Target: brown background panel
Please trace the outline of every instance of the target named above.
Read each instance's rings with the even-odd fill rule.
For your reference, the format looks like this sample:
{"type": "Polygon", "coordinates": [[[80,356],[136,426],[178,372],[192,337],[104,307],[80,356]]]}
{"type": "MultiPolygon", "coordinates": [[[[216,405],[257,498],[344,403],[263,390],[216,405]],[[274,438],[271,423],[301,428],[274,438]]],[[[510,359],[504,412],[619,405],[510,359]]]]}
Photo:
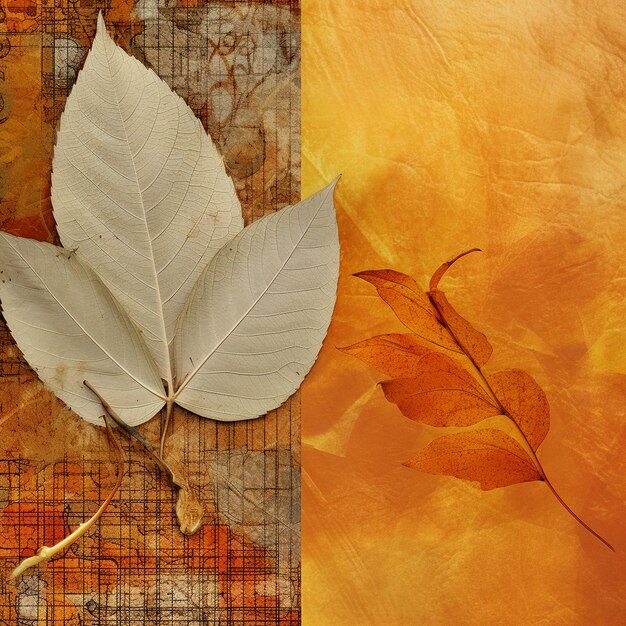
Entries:
{"type": "MultiPolygon", "coordinates": [[[[93,513],[115,480],[107,440],[99,429],[83,422],[43,389],[27,367],[3,325],[0,337],[0,623],[6,624],[294,624],[299,622],[300,590],[299,504],[299,397],[295,397],[263,419],[224,425],[176,410],[169,448],[186,463],[191,481],[209,512],[209,523],[194,537],[183,537],[175,524],[173,491],[149,459],[125,443],[126,473],[120,492],[95,529],[69,548],[64,558],[27,573],[15,583],[5,580],[12,567],[42,545],[54,542],[93,513]]],[[[61,2],[4,0],[0,16],[0,223],[5,231],[55,242],[48,188],[55,129],[68,94],[94,34],[97,13],[101,8],[116,41],[154,70],[189,103],[216,141],[242,200],[246,222],[300,199],[299,138],[299,9],[297,3],[211,2],[61,2]]],[[[157,438],[158,418],[143,427],[145,434],[157,438]]]]}

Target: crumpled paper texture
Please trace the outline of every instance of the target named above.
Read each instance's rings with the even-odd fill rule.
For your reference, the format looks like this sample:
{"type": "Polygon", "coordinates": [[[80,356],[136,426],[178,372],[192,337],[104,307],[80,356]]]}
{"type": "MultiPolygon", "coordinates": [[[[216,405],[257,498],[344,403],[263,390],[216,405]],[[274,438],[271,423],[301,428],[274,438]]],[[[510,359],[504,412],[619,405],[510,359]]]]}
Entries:
{"type": "Polygon", "coordinates": [[[306,0],[303,5],[303,194],[341,173],[337,194],[342,253],[338,303],[327,343],[303,391],[303,604],[306,625],[355,624],[614,624],[622,621],[625,608],[626,378],[626,141],[625,89],[626,7],[618,1],[601,3],[549,0],[517,2],[341,1],[306,0]],[[423,286],[440,263],[473,246],[485,250],[459,262],[446,276],[444,288],[455,307],[490,338],[495,348],[489,371],[518,366],[533,375],[548,393],[553,425],[538,454],[552,481],[573,509],[617,547],[615,555],[577,525],[540,482],[483,492],[460,480],[418,473],[400,465],[441,432],[405,419],[375,385],[383,376],[335,348],[375,335],[404,329],[370,286],[350,275],[361,270],[391,268],[413,275],[423,286]]]}

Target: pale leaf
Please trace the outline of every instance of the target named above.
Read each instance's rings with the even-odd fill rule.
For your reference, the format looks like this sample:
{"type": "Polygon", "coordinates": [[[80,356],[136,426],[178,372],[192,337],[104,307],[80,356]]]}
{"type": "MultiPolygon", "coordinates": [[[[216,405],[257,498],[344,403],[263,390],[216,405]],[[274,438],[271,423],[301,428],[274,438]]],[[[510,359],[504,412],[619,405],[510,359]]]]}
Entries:
{"type": "Polygon", "coordinates": [[[243,231],[239,201],[213,144],[189,108],[156,75],[113,44],[100,15],[96,40],[66,106],[55,150],[52,198],[58,229],[66,249],[5,237],[1,265],[11,271],[13,281],[0,293],[15,340],[44,382],[86,420],[98,420],[105,402],[128,424],[143,422],[157,413],[163,405],[177,403],[208,418],[235,420],[256,417],[279,405],[297,389],[317,356],[333,310],[337,282],[339,248],[332,185],[307,200],[258,221],[243,231]],[[84,384],[84,380],[102,399],[102,404],[84,384]],[[33,304],[23,290],[32,290],[33,304]]]}
{"type": "Polygon", "coordinates": [[[46,385],[75,411],[88,421],[102,425],[103,405],[82,383],[87,378],[97,387],[128,424],[138,424],[150,419],[163,405],[163,388],[153,360],[138,333],[126,315],[95,274],[67,251],[50,244],[17,237],[0,232],[0,294],[4,316],[13,336],[28,362],[46,385]]]}
{"type": "Polygon", "coordinates": [[[176,321],[197,279],[217,250],[243,228],[240,205],[232,183],[212,142],[191,110],[156,74],[128,55],[111,40],[100,14],[97,34],[84,66],[68,99],[61,121],[53,160],[52,199],[57,227],[63,245],[89,263],[126,310],[143,335],[157,363],[161,375],[172,388],[170,350],[176,321]]]}
{"type": "Polygon", "coordinates": [[[175,402],[199,415],[224,420],[254,418],[278,406],[296,390],[314,363],[329,325],[335,301],[339,254],[337,226],[333,201],[334,183],[302,202],[262,218],[248,227],[216,255],[200,278],[180,319],[174,344],[175,364],[179,386],[175,402]]]}

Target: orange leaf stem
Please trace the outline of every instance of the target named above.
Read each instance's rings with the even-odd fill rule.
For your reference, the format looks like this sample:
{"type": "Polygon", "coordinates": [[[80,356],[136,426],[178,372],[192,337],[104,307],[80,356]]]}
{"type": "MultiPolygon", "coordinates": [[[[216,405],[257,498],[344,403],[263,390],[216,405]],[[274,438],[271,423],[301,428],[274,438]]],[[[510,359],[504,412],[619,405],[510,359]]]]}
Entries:
{"type": "Polygon", "coordinates": [[[525,434],[517,423],[501,404],[499,400],[491,388],[484,375],[481,369],[472,362],[490,392],[498,403],[504,415],[512,422],[528,447],[531,453],[532,457],[543,480],[558,501],[573,518],[589,532],[615,553],[615,548],[599,534],[580,518],[562,498],[547,476],[545,471],[535,452],[529,442],[525,434]]]}
{"type": "MultiPolygon", "coordinates": [[[[614,547],[580,518],[561,497],[548,478],[544,469],[527,437],[518,424],[504,407],[492,388],[481,368],[470,354],[463,347],[461,343],[452,330],[447,324],[443,312],[437,305],[433,297],[431,301],[441,316],[443,325],[446,327],[465,355],[473,365],[480,378],[501,411],[514,425],[526,444],[541,476],[543,481],[549,488],[557,500],[574,519],[589,532],[615,553],[614,547]]],[[[431,290],[435,289],[439,281],[449,267],[458,259],[478,249],[472,249],[461,254],[444,264],[436,271],[431,280],[431,290]]]]}

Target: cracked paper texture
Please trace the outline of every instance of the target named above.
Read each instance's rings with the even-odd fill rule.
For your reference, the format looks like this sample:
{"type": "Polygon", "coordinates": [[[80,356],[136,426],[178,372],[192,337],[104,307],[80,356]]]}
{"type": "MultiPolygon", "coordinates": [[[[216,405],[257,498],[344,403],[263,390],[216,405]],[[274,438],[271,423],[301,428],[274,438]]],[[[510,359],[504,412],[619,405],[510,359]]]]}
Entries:
{"type": "Polygon", "coordinates": [[[519,2],[317,1],[303,3],[303,193],[310,192],[336,172],[343,173],[337,200],[343,254],[337,307],[327,343],[303,390],[303,601],[306,625],[404,624],[617,624],[624,617],[626,457],[623,452],[626,417],[626,197],[625,92],[626,14],[623,2],[588,3],[547,0],[519,2]],[[424,475],[400,465],[437,435],[431,428],[406,420],[375,386],[381,375],[335,349],[377,334],[404,330],[371,288],[350,275],[362,270],[390,268],[410,274],[422,285],[441,262],[475,245],[485,250],[446,276],[448,298],[494,343],[492,370],[516,366],[529,372],[548,393],[553,424],[540,452],[554,482],[574,509],[616,545],[615,555],[577,526],[541,484],[525,484],[485,493],[453,478],[424,475]]]}
{"type": "MultiPolygon", "coordinates": [[[[120,493],[95,529],[69,548],[65,556],[10,583],[6,579],[12,567],[42,544],[53,544],[93,513],[115,480],[104,433],[79,419],[43,388],[24,363],[4,326],[0,329],[0,624],[117,625],[170,624],[298,624],[300,611],[299,484],[299,396],[259,421],[220,425],[176,409],[171,444],[187,467],[190,480],[208,510],[208,523],[198,534],[186,538],[178,531],[174,513],[175,500],[167,481],[141,452],[127,448],[126,474],[120,493]]],[[[110,30],[127,51],[158,73],[193,109],[215,141],[242,203],[246,223],[299,200],[299,9],[297,3],[116,1],[109,3],[55,3],[49,0],[3,4],[0,16],[0,227],[16,235],[56,242],[50,204],[50,175],[55,129],[95,31],[98,8],[103,10],[110,30]]],[[[158,418],[141,428],[154,441],[158,436],[158,418]]]]}

